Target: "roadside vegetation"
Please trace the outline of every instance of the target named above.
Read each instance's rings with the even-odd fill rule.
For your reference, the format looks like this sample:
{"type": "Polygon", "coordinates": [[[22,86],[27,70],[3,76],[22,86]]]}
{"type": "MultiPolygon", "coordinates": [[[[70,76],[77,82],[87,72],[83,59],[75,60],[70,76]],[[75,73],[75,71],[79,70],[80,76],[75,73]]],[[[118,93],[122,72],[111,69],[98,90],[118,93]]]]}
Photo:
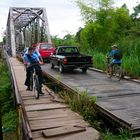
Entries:
{"type": "Polygon", "coordinates": [[[9,76],[8,70],[7,67],[1,58],[0,59],[0,102],[2,118],[2,123],[3,135],[3,139],[6,140],[16,140],[16,111],[14,107],[12,93],[11,94],[12,90],[11,83],[9,76]]]}
{"type": "Polygon", "coordinates": [[[84,120],[88,121],[91,126],[100,132],[102,140],[125,140],[132,139],[132,135],[131,134],[128,130],[116,127],[114,124],[114,126],[110,126],[113,124],[111,124],[106,120],[103,121],[100,113],[99,115],[97,111],[96,112],[96,107],[95,103],[96,101],[96,97],[94,96],[90,97],[86,91],[85,91],[80,94],[63,92],[64,91],[59,91],[61,92],[58,92],[60,97],[65,100],[65,103],[69,104],[72,110],[78,113],[83,116],[84,120]],[[107,124],[108,123],[110,124],[107,124]]]}
{"type": "MultiPolygon", "coordinates": [[[[106,55],[110,52],[112,44],[117,44],[123,52],[123,58],[122,65],[126,75],[136,78],[140,79],[140,22],[139,18],[140,10],[140,3],[135,7],[133,13],[130,13],[125,3],[120,7],[114,7],[113,4],[114,0],[74,0],[76,5],[80,9],[85,25],[82,29],[81,26],[75,36],[70,34],[65,35],[63,39],[61,39],[56,36],[52,36],[52,41],[56,46],[65,45],[71,45],[78,46],[81,52],[92,55],[93,57],[93,63],[94,67],[100,69],[105,70],[106,64],[106,55]]],[[[80,95],[82,96],[76,95],[70,96],[66,93],[60,94],[62,98],[64,98],[66,102],[70,105],[73,110],[81,114],[84,118],[86,120],[95,128],[100,132],[103,140],[127,140],[132,138],[132,135],[127,130],[120,128],[113,127],[109,127],[99,118],[95,108],[96,97],[88,97],[87,93],[85,92],[80,95]]],[[[2,109],[3,119],[3,124],[5,128],[9,128],[15,131],[15,126],[16,114],[14,108],[11,106],[12,104],[10,81],[8,75],[7,69],[4,64],[0,61],[0,93],[1,91],[0,97],[2,109]]],[[[58,79],[60,78],[58,75],[58,79]]]]}
{"type": "Polygon", "coordinates": [[[85,26],[83,28],[79,28],[79,31],[74,35],[67,34],[63,39],[57,38],[57,36],[52,37],[53,41],[56,45],[56,46],[61,45],[74,45],[79,46],[79,49],[83,52],[87,54],[91,54],[93,57],[93,63],[95,68],[98,68],[104,70],[106,65],[106,55],[111,51],[111,47],[113,44],[117,44],[123,52],[123,66],[126,75],[136,78],[140,78],[140,43],[140,39],[139,41],[140,35],[140,22],[139,18],[140,10],[140,6],[139,2],[138,4],[134,9],[133,13],[130,13],[126,5],[127,4],[124,4],[120,7],[115,7],[113,6],[114,0],[96,0],[98,1],[90,0],[75,0],[76,5],[78,6],[81,12],[85,26]]]}
{"type": "MultiPolygon", "coordinates": [[[[51,37],[56,46],[65,45],[71,45],[78,46],[81,52],[92,55],[93,57],[93,66],[98,69],[105,70],[107,64],[106,57],[111,50],[111,46],[114,44],[117,44],[123,53],[122,65],[126,75],[135,78],[140,79],[140,39],[140,22],[139,18],[140,10],[140,3],[133,9],[133,13],[130,13],[125,3],[120,7],[114,7],[113,4],[114,0],[96,0],[98,1],[90,0],[75,0],[76,5],[78,6],[81,12],[85,26],[82,28],[80,27],[78,32],[74,35],[68,34],[61,39],[56,36],[51,37]]],[[[95,98],[90,99],[85,92],[82,96],[70,97],[66,92],[64,96],[61,92],[61,95],[71,107],[74,111],[78,112],[95,128],[101,133],[103,140],[125,140],[132,139],[132,133],[122,128],[117,128],[116,125],[107,127],[107,124],[98,117],[94,108],[91,107],[89,101],[92,100],[92,105],[96,102],[95,98]]]]}

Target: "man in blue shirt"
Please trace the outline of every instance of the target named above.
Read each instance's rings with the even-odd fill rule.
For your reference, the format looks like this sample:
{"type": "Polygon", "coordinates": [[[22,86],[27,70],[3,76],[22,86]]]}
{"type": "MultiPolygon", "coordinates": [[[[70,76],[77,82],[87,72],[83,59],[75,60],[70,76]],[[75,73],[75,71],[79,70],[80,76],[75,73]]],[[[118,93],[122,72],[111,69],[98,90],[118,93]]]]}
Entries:
{"type": "Polygon", "coordinates": [[[113,64],[119,64],[119,66],[122,62],[121,58],[122,60],[122,53],[119,49],[117,45],[113,45],[112,48],[112,50],[109,54],[107,58],[113,58],[110,63],[110,66],[113,66],[113,64]]]}
{"type": "MultiPolygon", "coordinates": [[[[38,50],[35,45],[32,46],[33,50],[33,53],[37,55],[42,62],[43,62],[43,60],[38,50]]],[[[28,50],[27,48],[24,54],[28,54],[28,50]]]]}
{"type": "MultiPolygon", "coordinates": [[[[24,60],[26,64],[26,76],[25,85],[27,86],[27,90],[33,90],[31,89],[30,88],[30,74],[33,69],[33,67],[34,67],[38,76],[39,81],[40,85],[40,88],[42,87],[43,80],[42,71],[40,65],[40,64],[44,64],[43,63],[41,60],[40,62],[39,55],[35,53],[33,48],[31,47],[27,49],[29,50],[25,52],[24,56],[24,60]]],[[[42,95],[43,94],[42,90],[40,89],[41,91],[42,95]]]]}

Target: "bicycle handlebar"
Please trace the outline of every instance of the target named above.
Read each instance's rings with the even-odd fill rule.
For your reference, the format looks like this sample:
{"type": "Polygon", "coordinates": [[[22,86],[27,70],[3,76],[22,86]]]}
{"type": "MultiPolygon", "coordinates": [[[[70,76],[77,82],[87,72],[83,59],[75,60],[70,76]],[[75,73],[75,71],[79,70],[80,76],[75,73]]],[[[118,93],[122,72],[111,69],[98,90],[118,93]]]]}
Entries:
{"type": "Polygon", "coordinates": [[[31,64],[27,65],[28,68],[31,67],[37,66],[41,64],[38,63],[34,63],[36,64],[31,64]]]}

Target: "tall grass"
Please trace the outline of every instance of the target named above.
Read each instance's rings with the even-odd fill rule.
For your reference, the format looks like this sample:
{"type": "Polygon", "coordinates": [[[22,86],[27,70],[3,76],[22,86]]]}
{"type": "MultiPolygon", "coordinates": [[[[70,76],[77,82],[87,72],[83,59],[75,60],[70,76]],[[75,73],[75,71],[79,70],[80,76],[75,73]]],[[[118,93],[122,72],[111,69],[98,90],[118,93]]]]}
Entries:
{"type": "Polygon", "coordinates": [[[127,130],[123,129],[117,129],[117,134],[114,134],[111,129],[110,131],[109,131],[105,124],[98,116],[96,111],[96,107],[95,103],[96,101],[96,97],[94,96],[89,96],[86,91],[82,92],[81,94],[71,93],[64,92],[60,91],[59,93],[60,97],[64,99],[67,104],[69,104],[72,110],[77,112],[84,117],[85,120],[88,121],[91,126],[98,130],[101,134],[101,139],[104,140],[127,140],[132,138],[132,135],[127,130]]]}
{"type": "Polygon", "coordinates": [[[93,66],[99,69],[105,70],[106,64],[106,55],[102,53],[97,51],[93,51],[92,53],[93,59],[93,66]]]}
{"type": "Polygon", "coordinates": [[[123,58],[123,67],[125,71],[125,74],[131,76],[131,77],[140,78],[140,60],[138,56],[136,56],[132,53],[130,56],[126,56],[126,54],[123,58]]]}
{"type": "MultiPolygon", "coordinates": [[[[125,53],[123,54],[122,65],[126,75],[129,76],[137,78],[140,78],[140,56],[136,55],[135,51],[131,51],[133,52],[128,55],[129,54],[125,53]]],[[[107,54],[105,54],[102,52],[100,52],[92,50],[91,52],[90,50],[90,53],[93,57],[93,66],[96,68],[103,70],[105,70],[107,63],[106,58],[107,54]]]]}
{"type": "MultiPolygon", "coordinates": [[[[114,135],[114,134],[108,131],[105,133],[104,132],[102,136],[103,140],[132,140],[132,137],[133,138],[131,134],[129,133],[130,132],[124,129],[121,129],[120,128],[119,133],[118,135],[114,135]]],[[[135,139],[133,139],[133,140],[137,140],[135,139]]]]}
{"type": "Polygon", "coordinates": [[[4,131],[8,131],[10,130],[15,131],[16,129],[16,113],[13,102],[11,94],[12,89],[10,80],[8,70],[5,64],[4,64],[2,59],[0,59],[0,78],[1,76],[0,81],[0,99],[1,109],[2,117],[3,129],[4,131]]]}
{"type": "Polygon", "coordinates": [[[91,97],[87,95],[89,94],[85,91],[80,94],[76,94],[76,93],[69,95],[69,93],[65,92],[62,94],[63,93],[58,94],[64,99],[65,99],[66,103],[67,103],[71,106],[72,110],[73,110],[80,113],[85,117],[90,116],[87,114],[91,114],[95,116],[96,112],[95,114],[95,105],[96,97],[91,96],[93,97],[91,97]]]}

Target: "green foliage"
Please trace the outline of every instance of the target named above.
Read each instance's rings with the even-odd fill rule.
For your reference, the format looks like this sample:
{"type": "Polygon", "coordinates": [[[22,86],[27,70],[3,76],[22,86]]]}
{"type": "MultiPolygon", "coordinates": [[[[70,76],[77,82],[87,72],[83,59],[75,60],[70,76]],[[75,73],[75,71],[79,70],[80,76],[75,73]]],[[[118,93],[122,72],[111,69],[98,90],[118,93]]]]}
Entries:
{"type": "Polygon", "coordinates": [[[85,119],[88,120],[91,118],[93,118],[93,116],[96,116],[95,105],[96,97],[92,96],[93,97],[88,96],[87,92],[86,91],[80,94],[70,94],[70,95],[67,93],[66,92],[62,94],[62,93],[59,94],[61,97],[65,99],[66,103],[67,103],[71,106],[72,110],[73,110],[80,113],[81,115],[82,113],[82,117],[83,115],[85,119]]]}
{"type": "MultiPolygon", "coordinates": [[[[126,52],[123,53],[122,66],[125,72],[125,76],[126,75],[133,77],[138,78],[140,77],[140,70],[139,72],[140,66],[140,57],[139,55],[135,55],[136,53],[135,51],[137,50],[133,49],[133,51],[129,54],[126,52]]],[[[109,52],[108,53],[104,53],[101,51],[92,50],[88,50],[89,54],[93,56],[93,65],[94,67],[105,71],[107,63],[106,58],[106,57],[109,52]]]]}
{"type": "Polygon", "coordinates": [[[6,44],[6,35],[4,35],[3,38],[3,44],[6,44]]]}
{"type": "Polygon", "coordinates": [[[122,129],[116,130],[118,131],[117,134],[113,134],[113,132],[109,131],[108,130],[105,126],[104,122],[99,119],[97,115],[97,113],[95,107],[96,98],[97,97],[93,96],[92,97],[87,94],[87,91],[85,91],[80,94],[72,93],[63,92],[59,92],[59,94],[65,101],[65,102],[69,104],[72,109],[73,110],[81,114],[84,118],[84,119],[90,123],[90,125],[97,129],[97,130],[101,132],[101,138],[104,140],[127,140],[128,138],[132,138],[132,135],[126,130],[122,129]]]}
{"type": "Polygon", "coordinates": [[[92,7],[90,4],[88,5],[84,2],[80,0],[77,0],[75,1],[78,7],[80,8],[82,17],[84,18],[82,19],[86,22],[84,23],[88,23],[88,21],[94,20],[96,17],[96,10],[93,8],[92,7]]]}
{"type": "Polygon", "coordinates": [[[85,53],[93,53],[94,66],[100,69],[104,69],[105,67],[105,57],[106,53],[110,51],[110,46],[111,46],[115,43],[117,43],[123,52],[124,56],[123,61],[123,66],[127,75],[135,77],[140,77],[140,71],[139,73],[140,66],[139,61],[140,63],[140,40],[139,42],[140,34],[140,20],[138,19],[138,15],[140,12],[140,4],[139,4],[135,7],[134,8],[134,13],[131,15],[129,15],[129,11],[124,3],[120,8],[113,8],[112,3],[114,2],[111,0],[86,0],[82,1],[80,0],[76,0],[76,5],[80,8],[83,19],[86,22],[85,27],[78,31],[76,37],[81,47],[81,50],[85,53]]]}
{"type": "Polygon", "coordinates": [[[125,74],[130,76],[133,77],[137,78],[140,77],[140,70],[139,72],[140,68],[140,64],[139,61],[140,63],[140,58],[139,57],[132,54],[129,56],[124,56],[123,59],[123,67],[125,71],[125,74]]]}
{"type": "Polygon", "coordinates": [[[115,135],[108,131],[105,133],[103,133],[102,138],[104,140],[125,140],[132,139],[132,136],[129,131],[128,131],[124,129],[120,129],[119,132],[119,134],[115,135]]]}
{"type": "MultiPolygon", "coordinates": [[[[17,118],[15,110],[11,109],[12,110],[8,110],[7,113],[3,114],[3,121],[2,119],[3,123],[4,129],[6,132],[5,128],[6,129],[10,129],[8,130],[7,131],[11,131],[16,130],[16,116],[17,118]]],[[[9,108],[11,108],[10,106],[9,108]]]]}
{"type": "Polygon", "coordinates": [[[52,36],[52,41],[54,45],[55,43],[55,46],[59,46],[63,45],[63,39],[61,39],[56,36],[52,36]]]}
{"type": "Polygon", "coordinates": [[[63,39],[61,39],[56,36],[52,36],[52,42],[57,46],[79,46],[79,42],[78,44],[76,40],[75,41],[75,36],[70,34],[68,34],[64,36],[63,39]]]}
{"type": "Polygon", "coordinates": [[[93,66],[99,69],[105,70],[106,64],[107,64],[106,59],[106,55],[100,52],[95,51],[97,52],[95,52],[94,50],[93,55],[93,66]]]}
{"type": "Polygon", "coordinates": [[[2,119],[4,130],[6,129],[11,130],[15,130],[16,128],[16,112],[13,105],[13,101],[11,95],[11,90],[12,92],[11,86],[11,82],[10,82],[8,70],[6,66],[2,61],[1,59],[0,62],[0,78],[1,76],[0,81],[0,101],[1,107],[2,119]]]}
{"type": "Polygon", "coordinates": [[[86,49],[98,48],[100,50],[106,51],[108,47],[106,46],[110,46],[113,42],[118,42],[118,40],[128,32],[125,30],[130,28],[131,20],[128,13],[128,10],[124,8],[118,8],[117,10],[111,9],[106,9],[108,10],[102,9],[99,10],[101,11],[97,11],[96,14],[96,21],[91,22],[90,20],[88,23],[89,24],[86,24],[84,29],[81,31],[80,38],[81,44],[85,49],[85,45],[87,47],[86,49]]]}

